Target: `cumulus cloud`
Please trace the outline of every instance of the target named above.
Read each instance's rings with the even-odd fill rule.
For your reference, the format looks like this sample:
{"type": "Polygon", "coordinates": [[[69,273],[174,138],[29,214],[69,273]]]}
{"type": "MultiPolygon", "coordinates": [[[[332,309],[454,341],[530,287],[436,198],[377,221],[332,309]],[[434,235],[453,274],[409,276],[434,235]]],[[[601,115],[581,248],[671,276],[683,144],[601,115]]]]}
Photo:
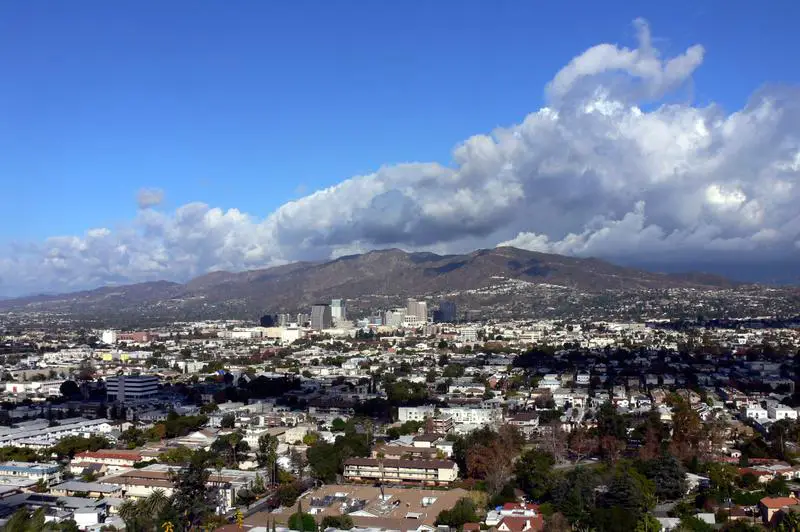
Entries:
{"type": "Polygon", "coordinates": [[[61,290],[104,283],[168,278],[180,280],[217,269],[236,270],[274,265],[296,260],[319,259],[388,246],[448,252],[503,245],[581,256],[596,256],[629,262],[657,257],[734,261],[749,256],[764,261],[800,258],[800,125],[800,91],[796,88],[767,88],[755,93],[745,107],[729,114],[714,105],[664,104],[645,111],[641,102],[650,103],[686,83],[705,57],[702,46],[692,46],[676,57],[660,57],[644,21],[637,21],[638,46],[631,49],[605,43],[591,48],[570,61],[547,86],[548,104],[525,117],[520,123],[470,138],[454,147],[452,164],[417,163],[388,166],[287,203],[262,220],[234,209],[224,210],[194,202],[167,213],[148,208],[159,203],[161,193],[139,198],[141,211],[123,230],[91,229],[81,236],[55,237],[40,243],[20,245],[0,261],[0,277],[20,292],[36,289],[61,290]]]}
{"type": "Polygon", "coordinates": [[[163,190],[155,188],[141,188],[137,194],[137,203],[140,209],[145,209],[157,206],[162,203],[164,196],[163,190]]]}
{"type": "MultiPolygon", "coordinates": [[[[561,69],[547,87],[548,96],[557,100],[567,97],[571,92],[581,88],[596,91],[599,87],[603,90],[616,89],[617,97],[624,95],[656,99],[685,82],[702,62],[704,55],[704,48],[700,45],[691,46],[682,55],[666,60],[660,59],[658,50],[653,47],[650,29],[646,21],[638,19],[633,22],[637,31],[638,45],[636,50],[605,43],[594,46],[570,61],[568,65],[561,69]],[[597,77],[618,73],[625,75],[621,78],[615,78],[616,83],[598,86],[597,77]]],[[[606,77],[605,82],[612,78],[606,77]]]]}

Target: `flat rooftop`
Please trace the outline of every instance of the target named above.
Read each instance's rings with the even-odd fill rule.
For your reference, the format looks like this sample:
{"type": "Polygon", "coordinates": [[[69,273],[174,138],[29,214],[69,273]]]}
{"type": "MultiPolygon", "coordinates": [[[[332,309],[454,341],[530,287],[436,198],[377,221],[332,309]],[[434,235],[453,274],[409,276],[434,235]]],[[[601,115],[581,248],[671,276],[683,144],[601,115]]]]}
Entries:
{"type": "MultiPolygon", "coordinates": [[[[363,485],[340,484],[323,486],[303,496],[301,500],[304,511],[314,514],[318,522],[327,515],[341,515],[345,513],[351,517],[355,527],[392,530],[404,532],[418,529],[422,525],[433,526],[438,514],[443,510],[452,508],[460,498],[468,496],[468,492],[462,489],[438,490],[431,489],[384,487],[385,497],[381,498],[381,491],[378,487],[363,485]]],[[[285,524],[291,514],[296,511],[296,507],[278,509],[274,513],[260,512],[246,518],[244,523],[257,526],[262,525],[269,519],[274,519],[281,524],[285,524]]]]}

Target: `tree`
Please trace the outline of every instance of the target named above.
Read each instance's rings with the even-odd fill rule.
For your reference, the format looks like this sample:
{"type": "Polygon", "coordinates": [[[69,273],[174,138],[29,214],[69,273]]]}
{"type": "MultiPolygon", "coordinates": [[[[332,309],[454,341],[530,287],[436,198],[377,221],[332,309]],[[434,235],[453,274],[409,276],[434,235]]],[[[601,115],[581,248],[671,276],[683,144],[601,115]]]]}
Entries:
{"type": "Polygon", "coordinates": [[[190,448],[182,445],[177,447],[168,449],[168,450],[160,454],[158,458],[160,462],[172,465],[187,465],[191,460],[194,453],[190,448]]]}
{"type": "Polygon", "coordinates": [[[472,499],[465,497],[458,500],[452,508],[448,510],[442,510],[438,515],[435,522],[436,526],[445,525],[454,528],[461,529],[465,523],[474,522],[478,521],[475,504],[472,499]]]}
{"type": "Polygon", "coordinates": [[[301,504],[298,500],[297,512],[291,515],[288,521],[289,528],[294,531],[307,532],[317,532],[317,526],[314,517],[310,514],[303,512],[301,504]]]}
{"type": "Polygon", "coordinates": [[[627,436],[627,422],[623,416],[616,412],[615,407],[610,403],[605,403],[598,409],[597,416],[597,432],[601,440],[605,437],[610,436],[620,440],[626,440],[627,436]]]}
{"type": "Polygon", "coordinates": [[[794,511],[790,511],[782,514],[779,520],[777,525],[776,530],[780,532],[795,532],[800,530],[800,513],[794,511]]]}
{"type": "Polygon", "coordinates": [[[170,504],[170,498],[166,495],[164,490],[160,489],[154,489],[150,495],[141,501],[142,508],[141,508],[145,515],[150,516],[159,516],[170,504]]]}
{"type": "Polygon", "coordinates": [[[624,440],[617,438],[611,435],[607,435],[600,438],[599,447],[603,459],[611,463],[616,463],[619,458],[626,447],[626,444],[624,440]]]}
{"type": "Polygon", "coordinates": [[[576,463],[580,463],[583,459],[596,453],[598,449],[598,442],[597,437],[592,434],[586,428],[578,428],[570,433],[568,448],[572,455],[576,463]]]}
{"type": "Polygon", "coordinates": [[[236,419],[234,414],[230,413],[223,416],[220,422],[220,428],[233,428],[235,424],[236,419]]]}
{"type": "Polygon", "coordinates": [[[334,482],[339,471],[340,465],[342,461],[341,454],[335,444],[331,444],[323,441],[307,449],[307,457],[312,473],[315,478],[324,482],[334,482]]]}
{"type": "Polygon", "coordinates": [[[351,530],[354,526],[352,519],[347,515],[330,515],[323,518],[321,525],[321,529],[324,530],[328,528],[334,528],[342,530],[351,530]]]}
{"type": "Polygon", "coordinates": [[[256,452],[256,457],[259,467],[265,468],[269,473],[270,484],[275,484],[275,475],[274,470],[277,458],[278,439],[267,432],[258,438],[258,448],[256,452]]]}
{"type": "Polygon", "coordinates": [[[137,530],[136,523],[139,517],[139,509],[134,501],[130,499],[126,499],[120,505],[118,509],[118,513],[125,523],[126,527],[126,530],[137,530]]]}
{"type": "Polygon", "coordinates": [[[331,430],[335,432],[341,432],[345,430],[346,426],[346,422],[340,418],[336,417],[331,423],[331,430]]]}
{"type": "Polygon", "coordinates": [[[48,482],[43,479],[39,479],[33,487],[32,490],[36,493],[44,493],[48,491],[48,482]]]}
{"type": "Polygon", "coordinates": [[[655,483],[655,495],[661,500],[673,500],[681,498],[685,495],[687,490],[686,475],[685,469],[677,459],[671,455],[665,454],[660,457],[645,464],[645,475],[655,483]]]}
{"type": "Polygon", "coordinates": [[[550,454],[558,463],[562,463],[565,459],[567,447],[567,436],[562,427],[560,417],[551,421],[544,426],[541,431],[537,443],[539,447],[550,454]]]}
{"type": "Polygon", "coordinates": [[[219,410],[217,403],[212,401],[212,402],[205,404],[200,408],[200,412],[203,414],[209,414],[215,412],[219,410]]]}
{"type": "Polygon", "coordinates": [[[243,434],[237,431],[227,435],[218,437],[211,446],[211,452],[218,456],[226,466],[233,467],[238,467],[240,457],[249,450],[249,445],[243,439],[243,434]]]}
{"type": "Polygon", "coordinates": [[[621,464],[616,466],[606,491],[599,497],[594,515],[594,519],[601,529],[605,530],[625,532],[635,529],[642,517],[655,505],[654,484],[637,471],[626,465],[621,464]]]}
{"type": "Polygon", "coordinates": [[[80,389],[78,385],[75,381],[71,380],[67,380],[62,383],[60,387],[60,392],[63,396],[67,398],[71,398],[80,395],[80,389]]]}
{"type": "Polygon", "coordinates": [[[517,486],[525,492],[532,500],[537,501],[542,499],[548,493],[552,486],[553,480],[553,473],[552,468],[555,462],[552,455],[535,449],[531,449],[521,456],[519,460],[516,462],[514,470],[517,486]]]}
{"type": "Polygon", "coordinates": [[[448,364],[443,371],[442,375],[446,378],[459,378],[463,376],[465,372],[464,366],[460,364],[448,364]]]}
{"type": "Polygon", "coordinates": [[[592,514],[595,508],[595,488],[599,485],[600,481],[596,472],[586,467],[577,467],[566,474],[554,487],[551,494],[556,509],[566,517],[572,524],[587,525],[592,524],[592,514]]]}
{"type": "Polygon", "coordinates": [[[183,468],[178,472],[171,475],[174,488],[171,507],[178,516],[183,516],[183,521],[188,523],[187,528],[199,527],[208,517],[214,513],[216,506],[216,494],[211,490],[205,488],[211,474],[207,469],[210,459],[205,453],[197,452],[193,457],[188,466],[183,468]]]}
{"type": "Polygon", "coordinates": [[[679,530],[682,530],[696,532],[712,532],[715,530],[713,526],[709,524],[694,516],[688,516],[680,519],[679,530]]]}
{"type": "Polygon", "coordinates": [[[660,523],[653,515],[649,514],[645,514],[639,521],[635,527],[634,532],[659,532],[662,528],[660,523]]]}
{"type": "Polygon", "coordinates": [[[774,497],[783,496],[787,496],[789,493],[789,488],[787,484],[786,479],[782,475],[778,475],[768,482],[765,487],[765,492],[770,496],[774,497]]]}
{"type": "Polygon", "coordinates": [[[279,486],[276,492],[277,499],[281,506],[286,507],[290,507],[294,505],[303,490],[303,486],[298,482],[295,481],[282,484],[279,486]]]}
{"type": "Polygon", "coordinates": [[[701,444],[704,438],[702,421],[700,419],[698,413],[693,410],[685,400],[678,399],[674,408],[673,419],[673,429],[672,440],[670,444],[670,452],[681,460],[685,462],[698,455],[700,450],[701,444]]]}
{"type": "Polygon", "coordinates": [[[96,373],[96,369],[93,364],[91,360],[87,359],[83,359],[79,364],[77,376],[79,380],[84,381],[92,380],[96,373]]]}

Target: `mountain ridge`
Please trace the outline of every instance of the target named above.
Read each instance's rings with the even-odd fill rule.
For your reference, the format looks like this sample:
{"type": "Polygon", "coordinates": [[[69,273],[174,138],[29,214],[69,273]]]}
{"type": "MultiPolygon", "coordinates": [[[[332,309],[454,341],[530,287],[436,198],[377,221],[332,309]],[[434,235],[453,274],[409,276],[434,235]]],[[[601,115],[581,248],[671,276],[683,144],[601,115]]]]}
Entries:
{"type": "Polygon", "coordinates": [[[239,272],[214,271],[183,282],[157,281],[103,287],[56,295],[31,296],[0,301],[0,311],[49,312],[79,315],[100,315],[111,312],[157,316],[181,316],[198,319],[207,316],[253,317],[262,312],[292,312],[307,309],[313,303],[339,297],[351,300],[357,305],[382,304],[388,306],[408,297],[455,295],[497,291],[493,286],[512,281],[521,286],[555,287],[583,293],[600,293],[610,290],[630,290],[680,288],[712,290],[726,290],[746,285],[716,275],[697,272],[678,274],[659,273],[621,266],[595,258],[580,258],[531,251],[510,247],[498,247],[461,254],[440,255],[428,252],[408,252],[395,248],[339,257],[325,262],[299,262],[239,272]]]}

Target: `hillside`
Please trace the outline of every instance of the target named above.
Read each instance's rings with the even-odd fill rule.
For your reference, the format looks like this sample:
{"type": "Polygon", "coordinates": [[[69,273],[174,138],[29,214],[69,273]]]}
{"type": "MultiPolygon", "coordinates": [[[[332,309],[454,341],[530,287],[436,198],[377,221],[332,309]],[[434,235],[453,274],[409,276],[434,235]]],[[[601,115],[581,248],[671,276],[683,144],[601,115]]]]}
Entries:
{"type": "Polygon", "coordinates": [[[145,319],[195,319],[221,317],[255,318],[262,312],[293,312],[307,309],[312,303],[338,297],[351,299],[351,308],[381,308],[400,303],[405,297],[435,296],[456,298],[463,304],[513,305],[521,294],[540,288],[572,294],[602,294],[609,291],[633,291],[676,288],[710,290],[736,289],[737,284],[723,278],[706,274],[662,274],[622,267],[597,259],[584,259],[504,247],[476,251],[468,254],[443,256],[430,253],[408,253],[397,249],[381,250],[320,263],[301,262],[267,269],[238,272],[213,272],[182,284],[163,281],[101,288],[68,294],[29,297],[0,301],[0,311],[55,313],[86,317],[125,315],[145,319]]]}

